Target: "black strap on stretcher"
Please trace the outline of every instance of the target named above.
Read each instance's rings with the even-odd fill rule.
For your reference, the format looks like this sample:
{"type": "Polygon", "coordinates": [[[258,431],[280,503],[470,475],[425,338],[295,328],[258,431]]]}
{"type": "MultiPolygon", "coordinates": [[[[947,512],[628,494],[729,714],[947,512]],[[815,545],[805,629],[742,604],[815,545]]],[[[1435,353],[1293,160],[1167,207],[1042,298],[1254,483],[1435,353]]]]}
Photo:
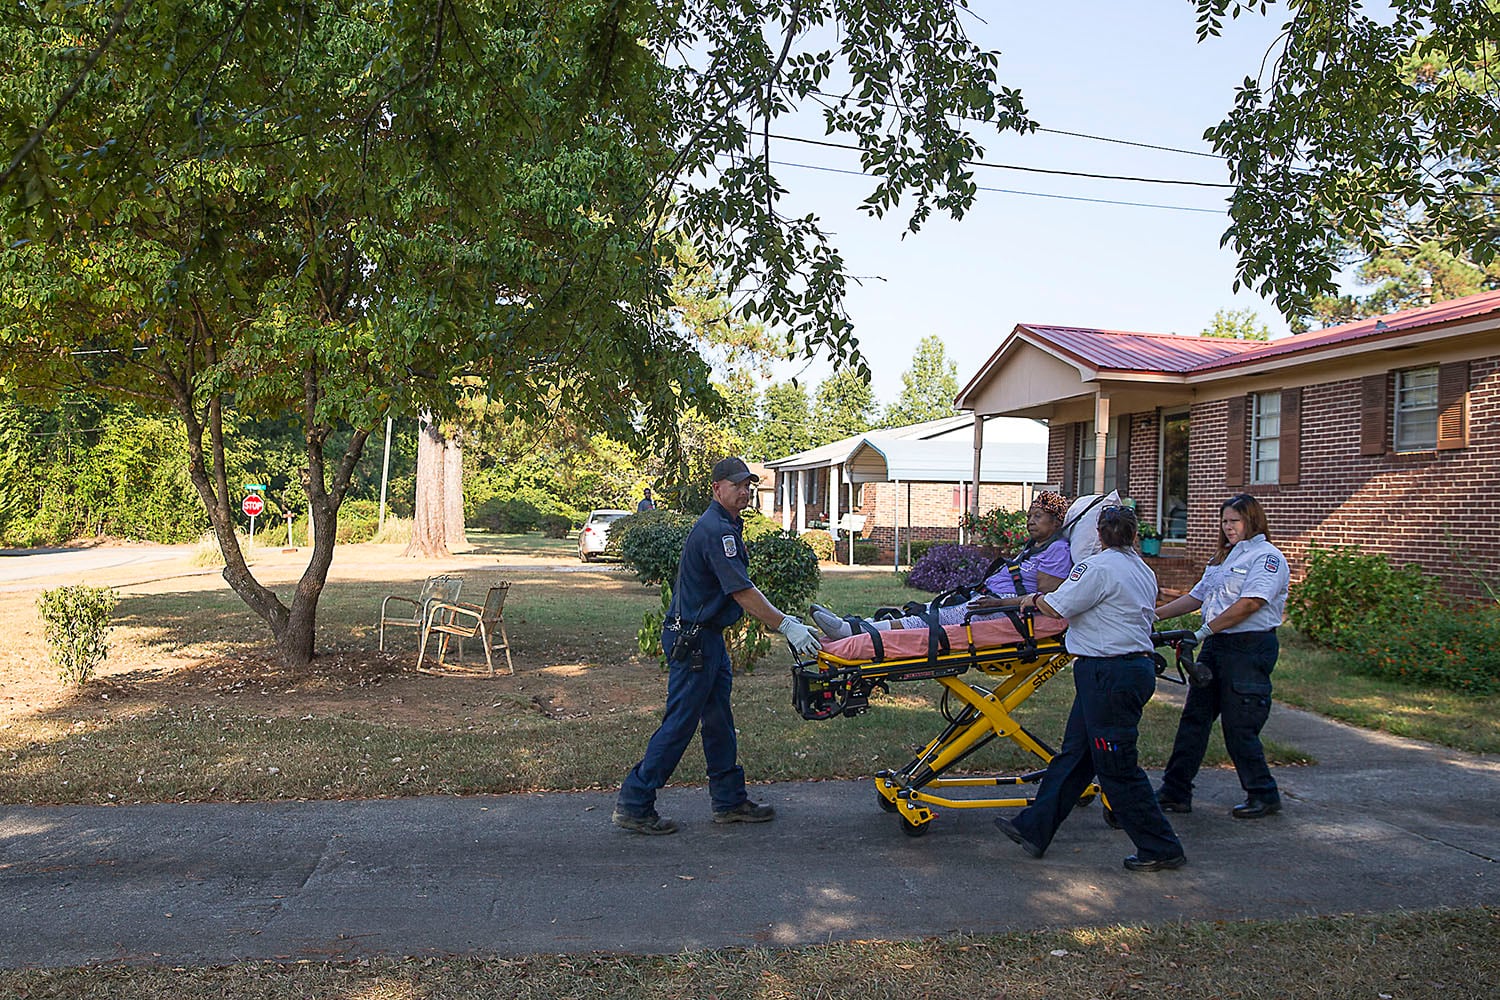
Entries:
{"type": "MultiPolygon", "coordinates": [[[[939,657],[951,653],[951,644],[944,628],[940,621],[940,612],[936,610],[925,610],[914,616],[923,619],[928,629],[928,644],[927,659],[930,664],[936,664],[939,657]]],[[[885,658],[884,644],[881,631],[871,620],[852,616],[841,619],[851,627],[851,634],[863,633],[871,637],[873,655],[869,661],[873,663],[883,662],[885,658]]],[[[973,648],[971,643],[970,652],[973,648]]]]}

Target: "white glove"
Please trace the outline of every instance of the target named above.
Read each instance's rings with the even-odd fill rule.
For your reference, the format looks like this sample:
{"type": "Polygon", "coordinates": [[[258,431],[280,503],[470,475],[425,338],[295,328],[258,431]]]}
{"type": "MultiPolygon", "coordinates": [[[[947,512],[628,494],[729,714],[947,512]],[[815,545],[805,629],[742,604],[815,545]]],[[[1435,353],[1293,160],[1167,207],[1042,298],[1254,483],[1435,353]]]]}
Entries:
{"type": "Polygon", "coordinates": [[[814,631],[797,618],[786,615],[777,629],[788,641],[799,656],[807,658],[815,656],[821,649],[821,644],[814,631]]]}
{"type": "Polygon", "coordinates": [[[1196,630],[1194,634],[1200,644],[1206,641],[1209,636],[1213,634],[1208,625],[1204,624],[1200,628],[1196,630]]]}

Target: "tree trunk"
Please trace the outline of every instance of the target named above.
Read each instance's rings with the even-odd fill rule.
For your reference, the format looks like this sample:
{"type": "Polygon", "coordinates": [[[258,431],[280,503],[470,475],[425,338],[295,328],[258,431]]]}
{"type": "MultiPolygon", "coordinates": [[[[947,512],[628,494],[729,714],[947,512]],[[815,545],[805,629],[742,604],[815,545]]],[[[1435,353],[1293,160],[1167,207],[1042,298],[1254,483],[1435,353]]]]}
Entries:
{"type": "Polygon", "coordinates": [[[444,504],[445,540],[450,551],[469,551],[472,547],[466,537],[463,490],[463,468],[461,436],[457,431],[446,436],[444,451],[444,504]]]}
{"type": "Polygon", "coordinates": [[[444,439],[436,422],[428,415],[423,416],[418,441],[414,519],[411,540],[404,553],[406,557],[427,558],[443,558],[451,554],[447,546],[445,491],[446,465],[444,454],[444,439]]]}

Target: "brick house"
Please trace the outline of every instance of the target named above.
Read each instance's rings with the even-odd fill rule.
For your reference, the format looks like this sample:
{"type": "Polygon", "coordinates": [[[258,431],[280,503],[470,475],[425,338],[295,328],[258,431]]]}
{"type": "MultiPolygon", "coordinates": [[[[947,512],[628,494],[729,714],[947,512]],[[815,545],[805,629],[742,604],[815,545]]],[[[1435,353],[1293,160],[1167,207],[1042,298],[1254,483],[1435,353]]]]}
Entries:
{"type": "Polygon", "coordinates": [[[1248,491],[1262,500],[1275,542],[1286,551],[1296,574],[1308,548],[1348,545],[1420,565],[1458,596],[1481,598],[1500,581],[1500,509],[1492,502],[1500,491],[1500,292],[1490,292],[1267,342],[1253,342],[1024,324],[1017,326],[959,395],[958,406],[980,414],[1037,417],[1049,423],[1048,477],[1071,495],[1112,488],[1133,499],[1144,522],[1157,526],[1164,536],[1163,556],[1154,563],[1163,586],[1181,589],[1194,583],[1217,544],[1217,505],[1233,492],[1248,491]]]}
{"type": "Polygon", "coordinates": [[[825,529],[838,539],[840,518],[851,513],[863,518],[860,538],[874,542],[882,558],[895,558],[897,546],[916,539],[958,540],[960,515],[977,500],[984,511],[999,506],[1015,509],[1024,505],[1034,489],[1040,488],[1046,469],[1047,429],[1033,420],[987,419],[989,438],[995,443],[978,473],[979,486],[976,491],[972,448],[974,416],[967,413],[951,417],[856,435],[764,464],[774,478],[774,514],[788,530],[825,529]]]}

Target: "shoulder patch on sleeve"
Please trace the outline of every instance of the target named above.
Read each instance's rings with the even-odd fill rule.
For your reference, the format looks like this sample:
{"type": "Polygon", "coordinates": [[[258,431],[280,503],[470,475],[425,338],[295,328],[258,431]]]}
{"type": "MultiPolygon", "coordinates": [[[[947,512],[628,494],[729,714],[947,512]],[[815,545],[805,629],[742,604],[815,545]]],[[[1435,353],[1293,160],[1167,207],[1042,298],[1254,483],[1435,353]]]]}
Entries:
{"type": "Polygon", "coordinates": [[[721,539],[724,553],[727,558],[734,558],[737,554],[737,545],[735,536],[732,534],[724,534],[721,539]]]}
{"type": "Polygon", "coordinates": [[[1082,562],[1075,565],[1072,572],[1069,576],[1070,580],[1075,581],[1079,580],[1088,568],[1087,562],[1082,562]]]}
{"type": "Polygon", "coordinates": [[[1277,572],[1280,567],[1280,563],[1278,559],[1275,555],[1267,555],[1265,559],[1265,569],[1270,572],[1277,572]]]}

